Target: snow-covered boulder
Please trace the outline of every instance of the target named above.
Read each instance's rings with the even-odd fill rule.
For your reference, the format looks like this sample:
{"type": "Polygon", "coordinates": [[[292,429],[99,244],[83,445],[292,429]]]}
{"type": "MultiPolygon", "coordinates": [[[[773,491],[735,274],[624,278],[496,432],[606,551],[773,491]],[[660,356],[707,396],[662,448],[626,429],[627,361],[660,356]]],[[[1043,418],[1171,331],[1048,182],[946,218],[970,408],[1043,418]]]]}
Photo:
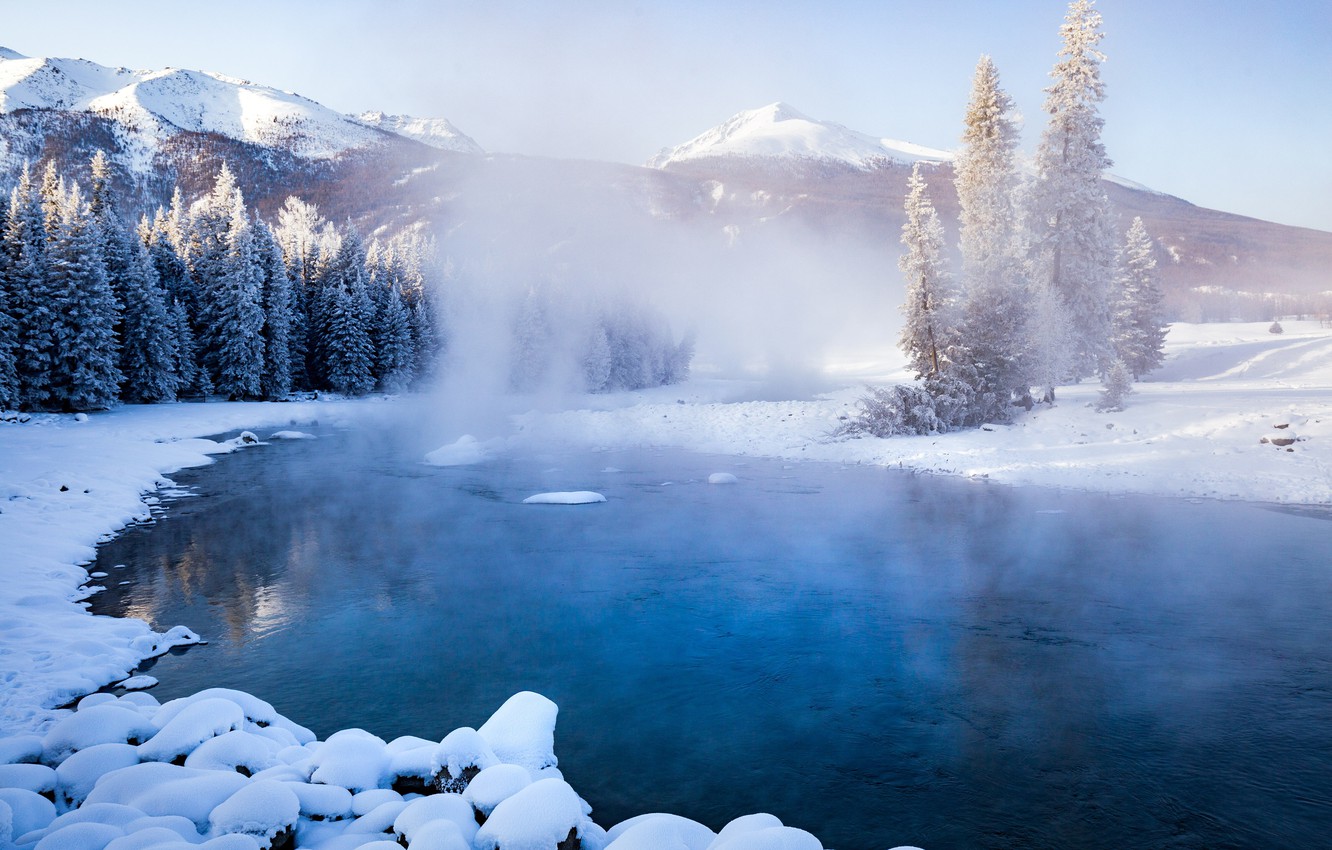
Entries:
{"type": "Polygon", "coordinates": [[[354,793],[360,791],[381,787],[389,766],[389,758],[384,740],[362,729],[347,729],[334,733],[315,751],[312,763],[314,768],[310,782],[341,786],[354,793]]]}
{"type": "Polygon", "coordinates": [[[280,763],[277,754],[281,748],[278,743],[264,736],[237,729],[206,740],[190,752],[183,763],[187,767],[211,770],[238,771],[250,776],[276,766],[280,763]]]}
{"type": "Polygon", "coordinates": [[[388,782],[391,788],[401,793],[425,793],[435,788],[435,775],[437,768],[435,753],[440,743],[411,736],[405,736],[390,741],[385,750],[389,757],[388,782]]]}
{"type": "Polygon", "coordinates": [[[102,776],[113,771],[138,764],[140,760],[136,746],[122,743],[108,743],[93,746],[76,752],[60,764],[56,770],[56,800],[65,810],[79,806],[102,776]]]}
{"type": "Polygon", "coordinates": [[[88,795],[85,804],[105,802],[130,806],[147,815],[177,815],[189,818],[201,831],[207,829],[212,810],[248,784],[249,780],[235,772],[198,770],[161,762],[146,762],[105,774],[88,795]]]}
{"type": "Polygon", "coordinates": [[[533,783],[497,805],[484,825],[480,827],[474,840],[475,850],[551,850],[561,843],[576,839],[581,850],[590,850],[604,846],[605,833],[589,819],[590,808],[567,783],[560,779],[548,778],[533,783]]]}
{"type": "MultiPolygon", "coordinates": [[[[477,826],[471,806],[458,795],[445,793],[411,800],[394,821],[393,832],[410,846],[417,843],[432,825],[441,821],[450,823],[465,842],[464,849],[470,846],[472,838],[477,832],[477,826]]],[[[442,834],[435,830],[429,831],[446,840],[451,833],[447,832],[442,834]]]]}
{"type": "Polygon", "coordinates": [[[558,764],[554,753],[554,731],[559,707],[546,697],[526,690],[511,697],[477,730],[489,745],[497,758],[503,762],[522,765],[535,772],[558,764]]]}
{"type": "Polygon", "coordinates": [[[56,786],[56,771],[47,765],[26,764],[0,764],[0,787],[19,788],[46,795],[53,794],[56,786]]]}
{"type": "Polygon", "coordinates": [[[354,816],[359,817],[367,814],[383,804],[390,803],[402,803],[402,795],[390,789],[372,789],[358,793],[352,796],[352,812],[354,816]]]}
{"type": "Polygon", "coordinates": [[[474,808],[478,819],[484,821],[499,803],[515,794],[532,783],[531,775],[527,769],[519,765],[501,763],[493,765],[479,772],[467,786],[461,797],[474,808]]]}
{"type": "Polygon", "coordinates": [[[14,838],[13,829],[13,813],[12,809],[7,802],[0,800],[0,846],[7,846],[11,844],[14,838]]]}
{"type": "Polygon", "coordinates": [[[716,472],[709,475],[708,480],[708,484],[721,485],[729,485],[738,483],[738,479],[734,474],[727,472],[716,472]]]}
{"type": "Polygon", "coordinates": [[[175,713],[168,713],[171,704],[162,707],[153,722],[161,727],[149,740],[139,746],[140,757],[146,761],[169,762],[191,753],[204,742],[222,734],[243,728],[246,717],[241,707],[231,700],[223,698],[206,698],[190,702],[175,713]]]}
{"type": "Polygon", "coordinates": [[[158,732],[158,728],[138,711],[120,704],[112,697],[112,703],[94,704],[84,707],[60,719],[48,730],[43,742],[46,761],[58,764],[75,752],[105,743],[136,744],[149,740],[158,732]]]}
{"type": "Polygon", "coordinates": [[[45,828],[56,818],[56,808],[50,800],[34,792],[22,789],[0,788],[0,802],[6,804],[10,810],[10,820],[14,841],[31,832],[45,828]]]}
{"type": "Polygon", "coordinates": [[[123,829],[107,824],[92,822],[82,822],[72,824],[50,832],[36,842],[34,850],[100,850],[116,839],[124,835],[123,829]]]}
{"type": "Polygon", "coordinates": [[[718,836],[708,828],[692,820],[674,814],[652,813],[638,816],[622,822],[607,832],[607,850],[706,850],[718,836]]]}
{"type": "Polygon", "coordinates": [[[249,782],[212,810],[209,816],[210,830],[216,835],[241,834],[253,836],[262,847],[284,846],[292,842],[301,807],[297,795],[285,784],[272,781],[249,782]]]}
{"type": "Polygon", "coordinates": [[[44,749],[42,738],[31,735],[0,738],[0,764],[35,763],[41,760],[44,749]]]}
{"type": "Polygon", "coordinates": [[[358,818],[346,828],[345,832],[349,834],[362,834],[375,835],[386,832],[392,828],[397,817],[406,807],[408,803],[400,799],[382,803],[358,818]]]}
{"type": "MultiPolygon", "coordinates": [[[[208,699],[226,699],[238,705],[242,710],[246,722],[261,728],[276,727],[289,731],[300,745],[315,741],[316,736],[311,730],[293,722],[277,712],[271,704],[243,691],[225,688],[209,688],[186,697],[170,701],[162,706],[154,716],[154,723],[160,728],[170,721],[176,714],[193,704],[208,699]]],[[[126,694],[121,700],[125,700],[134,695],[126,694]]]]}
{"type": "Polygon", "coordinates": [[[291,781],[282,783],[295,794],[299,801],[301,815],[312,820],[343,820],[353,817],[353,796],[347,789],[334,785],[322,785],[291,781]]]}
{"type": "Polygon", "coordinates": [[[487,453],[483,445],[476,440],[472,435],[463,435],[454,442],[440,447],[428,453],[425,457],[426,463],[437,466],[456,466],[476,464],[484,461],[487,457],[487,453]]]}
{"type": "Polygon", "coordinates": [[[437,745],[432,754],[431,769],[434,784],[441,792],[460,793],[476,774],[500,761],[490,744],[478,731],[468,727],[462,727],[451,732],[437,745]]]}
{"type": "Polygon", "coordinates": [[[760,813],[737,818],[724,826],[707,850],[823,850],[822,845],[816,837],[806,831],[786,826],[775,816],[765,813],[760,813]]]}

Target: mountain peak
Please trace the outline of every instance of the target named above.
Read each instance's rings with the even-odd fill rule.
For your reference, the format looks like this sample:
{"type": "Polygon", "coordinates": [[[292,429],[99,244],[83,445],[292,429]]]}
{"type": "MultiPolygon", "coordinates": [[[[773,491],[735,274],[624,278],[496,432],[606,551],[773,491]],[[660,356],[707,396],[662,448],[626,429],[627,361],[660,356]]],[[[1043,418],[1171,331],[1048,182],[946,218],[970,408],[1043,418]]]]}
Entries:
{"type": "Polygon", "coordinates": [[[28,57],[13,50],[2,46],[0,46],[0,59],[7,60],[18,60],[27,59],[28,57]]]}
{"type": "Polygon", "coordinates": [[[860,169],[871,169],[884,162],[949,161],[954,157],[950,152],[885,138],[877,138],[848,128],[839,124],[811,119],[788,104],[779,101],[759,108],[743,111],[682,145],[665,149],[646,164],[650,167],[665,168],[672,164],[690,160],[721,157],[802,159],[838,162],[860,169]]]}

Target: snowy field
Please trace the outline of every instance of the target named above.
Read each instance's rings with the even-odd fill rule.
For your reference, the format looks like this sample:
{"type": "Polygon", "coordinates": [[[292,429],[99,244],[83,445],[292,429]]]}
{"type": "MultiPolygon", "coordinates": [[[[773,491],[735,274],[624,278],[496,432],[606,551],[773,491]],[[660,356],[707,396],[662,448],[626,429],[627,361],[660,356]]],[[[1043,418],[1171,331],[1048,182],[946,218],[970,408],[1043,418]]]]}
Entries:
{"type": "MultiPolygon", "coordinates": [[[[717,834],[681,818],[660,815],[603,832],[553,766],[554,706],[532,694],[461,739],[384,741],[353,729],[320,742],[255,698],[229,691],[158,706],[147,693],[91,697],[78,712],[57,708],[102,686],[129,678],[140,660],[199,639],[187,626],[158,635],[140,621],[89,617],[80,601],[116,576],[87,573],[96,541],[150,515],[170,473],[249,446],[245,438],[219,442],[204,437],[248,428],[259,441],[299,438],[312,423],[369,427],[408,415],[437,428],[435,462],[475,462],[515,444],[569,441],[605,447],[674,446],[706,452],[896,466],[1013,484],[1332,507],[1332,331],[1312,322],[1289,322],[1280,336],[1260,324],[1175,326],[1167,341],[1168,362],[1150,381],[1137,386],[1123,413],[1096,412],[1096,384],[1061,388],[1058,405],[1021,416],[1012,424],[936,437],[834,440],[827,436],[854,410],[859,386],[802,401],[756,401],[769,395],[742,382],[707,380],[646,392],[577,398],[575,406],[515,416],[500,432],[462,435],[420,409],[425,399],[129,406],[87,417],[35,415],[27,422],[0,422],[0,546],[5,581],[0,590],[0,847],[134,849],[198,844],[246,850],[295,828],[301,845],[350,848],[397,835],[441,847],[537,847],[574,829],[587,847],[650,848],[820,847],[815,838],[758,815],[717,834]],[[462,768],[462,751],[486,777],[464,802],[497,818],[478,830],[449,802],[423,803],[387,789],[395,776],[427,777],[462,768]],[[62,814],[57,836],[51,819],[86,798],[81,814],[62,814]],[[184,758],[185,766],[152,762],[184,758]]],[[[557,503],[585,501],[598,494],[540,494],[557,503]]]]}

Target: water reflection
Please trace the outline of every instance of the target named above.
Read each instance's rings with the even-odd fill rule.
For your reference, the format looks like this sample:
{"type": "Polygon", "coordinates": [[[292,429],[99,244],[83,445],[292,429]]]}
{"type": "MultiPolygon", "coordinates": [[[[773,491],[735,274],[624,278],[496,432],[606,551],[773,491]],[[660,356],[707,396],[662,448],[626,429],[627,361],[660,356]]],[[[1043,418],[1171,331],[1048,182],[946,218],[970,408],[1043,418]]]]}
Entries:
{"type": "Polygon", "coordinates": [[[910,843],[945,848],[1318,846],[1332,824],[1327,788],[1332,694],[1325,521],[1248,506],[1068,495],[861,469],[710,459],[670,452],[545,456],[461,469],[430,469],[417,462],[426,448],[383,437],[363,447],[348,435],[242,452],[188,478],[204,497],[178,502],[156,527],[132,531],[103,549],[103,563],[127,563],[134,583],[102,594],[98,609],[194,626],[214,644],[159,663],[160,699],[218,684],[252,690],[323,734],[348,726],[438,738],[457,726],[478,724],[512,692],[530,687],[561,705],[557,750],[567,776],[607,825],[649,808],[676,811],[716,827],[739,814],[765,809],[845,850],[910,843]],[[600,489],[611,501],[576,509],[521,506],[523,496],[551,489],[600,489]],[[741,475],[737,487],[709,487],[705,477],[721,468],[741,475]]]}

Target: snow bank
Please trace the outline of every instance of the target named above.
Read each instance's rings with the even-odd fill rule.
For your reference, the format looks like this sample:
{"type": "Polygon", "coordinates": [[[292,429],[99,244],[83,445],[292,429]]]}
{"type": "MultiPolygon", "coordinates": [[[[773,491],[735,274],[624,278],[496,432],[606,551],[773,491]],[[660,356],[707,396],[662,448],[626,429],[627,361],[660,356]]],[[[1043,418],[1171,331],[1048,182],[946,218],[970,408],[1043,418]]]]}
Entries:
{"type": "Polygon", "coordinates": [[[523,504],[570,505],[579,505],[606,502],[605,496],[599,493],[591,491],[566,491],[564,492],[551,492],[536,494],[523,500],[523,504]]]}

